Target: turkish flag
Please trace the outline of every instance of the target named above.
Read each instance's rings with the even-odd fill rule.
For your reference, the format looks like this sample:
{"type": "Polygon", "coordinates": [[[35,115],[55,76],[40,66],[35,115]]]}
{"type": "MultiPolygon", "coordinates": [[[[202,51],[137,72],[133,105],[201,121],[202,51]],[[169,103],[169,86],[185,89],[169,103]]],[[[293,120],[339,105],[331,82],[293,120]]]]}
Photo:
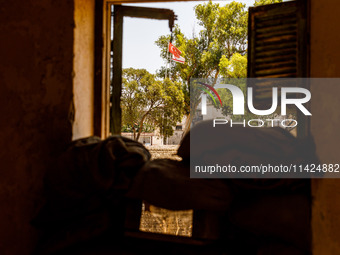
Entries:
{"type": "Polygon", "coordinates": [[[180,56],[182,52],[178,49],[170,42],[169,43],[169,52],[173,54],[175,56],[173,57],[180,58],[180,56]]]}
{"type": "Polygon", "coordinates": [[[185,62],[185,58],[184,58],[180,56],[178,58],[173,55],[172,61],[173,60],[180,63],[184,64],[185,62]]]}

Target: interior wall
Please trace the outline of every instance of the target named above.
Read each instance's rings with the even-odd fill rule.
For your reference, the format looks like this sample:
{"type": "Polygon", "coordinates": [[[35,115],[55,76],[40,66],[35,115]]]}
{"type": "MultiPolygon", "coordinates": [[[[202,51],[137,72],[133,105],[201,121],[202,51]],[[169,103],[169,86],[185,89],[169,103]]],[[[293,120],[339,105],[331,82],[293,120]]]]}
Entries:
{"type": "MultiPolygon", "coordinates": [[[[339,48],[340,36],[340,2],[337,0],[311,0],[311,77],[340,77],[340,52],[339,48]]],[[[332,255],[340,254],[340,180],[334,179],[324,179],[322,180],[313,180],[312,184],[313,202],[313,217],[312,221],[313,235],[313,255],[332,255]]],[[[318,155],[323,163],[340,163],[340,148],[339,150],[340,138],[339,130],[340,122],[340,84],[333,84],[329,86],[318,86],[311,84],[312,104],[311,130],[315,139],[318,155]]]]}
{"type": "MultiPolygon", "coordinates": [[[[93,71],[90,51],[93,47],[93,40],[90,33],[93,29],[93,17],[89,10],[93,7],[93,1],[69,0],[58,1],[50,0],[38,1],[0,0],[0,117],[0,140],[3,147],[0,151],[1,166],[0,191],[0,254],[31,254],[38,233],[28,224],[42,203],[42,194],[43,176],[46,170],[53,166],[53,160],[67,145],[73,138],[90,135],[92,131],[91,95],[93,71]],[[73,105],[73,81],[75,97],[73,105]],[[74,5],[78,6],[74,13],[74,5]]],[[[311,77],[340,77],[340,56],[339,43],[340,5],[338,0],[311,1],[311,77]]],[[[314,180],[313,185],[313,236],[314,254],[340,254],[340,202],[340,180],[314,180]]],[[[338,130],[340,123],[340,102],[338,98],[340,86],[331,86],[328,91],[321,87],[311,87],[312,97],[312,117],[311,129],[315,139],[320,159],[326,163],[340,161],[339,141],[338,130]]]]}
{"type": "Polygon", "coordinates": [[[94,34],[94,12],[95,8],[94,4],[95,0],[74,0],[75,7],[74,18],[75,19],[74,38],[74,95],[75,117],[73,125],[73,139],[76,139],[93,135],[94,97],[94,34]]]}
{"type": "Polygon", "coordinates": [[[0,151],[0,254],[4,255],[11,254],[29,255],[36,244],[37,232],[30,226],[30,222],[42,203],[43,174],[53,166],[53,159],[71,141],[72,131],[71,119],[72,91],[73,35],[74,22],[73,18],[74,6],[73,0],[54,1],[56,0],[32,1],[13,0],[9,1],[0,0],[0,117],[0,139],[2,147],[0,151]]]}

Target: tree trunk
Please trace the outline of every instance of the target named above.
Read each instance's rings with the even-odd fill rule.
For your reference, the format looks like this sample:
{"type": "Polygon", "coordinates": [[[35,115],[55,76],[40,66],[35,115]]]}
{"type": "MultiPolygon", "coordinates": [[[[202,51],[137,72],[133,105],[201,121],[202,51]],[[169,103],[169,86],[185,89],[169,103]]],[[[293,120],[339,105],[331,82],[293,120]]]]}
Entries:
{"type": "Polygon", "coordinates": [[[143,126],[146,116],[149,114],[150,110],[144,114],[140,122],[139,128],[137,136],[138,137],[134,140],[138,141],[140,137],[140,135],[143,129],[143,126]]]}
{"type": "Polygon", "coordinates": [[[187,119],[186,120],[184,129],[182,135],[181,140],[183,140],[184,136],[190,131],[192,120],[194,115],[190,113],[186,115],[187,119]]]}

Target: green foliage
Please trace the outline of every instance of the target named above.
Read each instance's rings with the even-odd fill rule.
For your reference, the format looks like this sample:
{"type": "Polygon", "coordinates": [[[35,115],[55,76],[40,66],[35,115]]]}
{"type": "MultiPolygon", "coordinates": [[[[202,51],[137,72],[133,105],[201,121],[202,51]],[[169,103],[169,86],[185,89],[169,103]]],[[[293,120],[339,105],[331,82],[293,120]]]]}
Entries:
{"type": "MultiPolygon", "coordinates": [[[[247,19],[248,15],[244,4],[233,2],[221,7],[217,4],[210,2],[204,4],[200,4],[195,7],[195,14],[199,24],[203,28],[198,35],[193,34],[192,39],[186,38],[177,25],[173,33],[173,43],[178,49],[182,51],[182,55],[186,60],[185,64],[176,64],[171,67],[170,76],[173,80],[181,79],[186,85],[190,86],[190,78],[217,78],[219,74],[219,66],[221,58],[224,56],[229,60],[235,52],[243,55],[246,53],[247,31],[247,19]]],[[[161,57],[167,61],[167,55],[168,43],[170,40],[170,35],[159,37],[156,43],[161,49],[161,57]]],[[[157,74],[163,78],[166,72],[164,66],[157,74]]]]}
{"type": "MultiPolygon", "coordinates": [[[[226,89],[217,89],[217,91],[223,103],[223,107],[222,107],[219,105],[215,106],[215,108],[221,109],[223,114],[226,116],[231,115],[232,115],[233,107],[233,103],[232,99],[233,99],[232,95],[230,91],[226,89]]],[[[246,91],[246,83],[244,78],[242,83],[241,81],[243,80],[233,79],[229,79],[231,80],[226,80],[222,83],[228,84],[232,84],[237,86],[240,87],[244,94],[246,91]],[[234,84],[237,83],[239,84],[234,84]]]]}
{"type": "MultiPolygon", "coordinates": [[[[242,64],[246,65],[245,59],[247,38],[247,21],[248,15],[245,4],[234,2],[229,3],[224,6],[211,2],[209,2],[195,6],[195,14],[199,24],[203,28],[198,35],[193,34],[192,38],[186,38],[177,25],[173,33],[173,43],[178,49],[182,51],[182,55],[186,60],[185,64],[176,64],[171,66],[170,72],[170,76],[173,81],[182,81],[185,101],[185,114],[190,116],[190,107],[195,110],[199,101],[194,99],[190,106],[190,78],[213,78],[212,83],[216,82],[216,79],[221,76],[227,75],[227,77],[238,75],[242,75],[246,67],[242,68],[242,64]],[[239,54],[232,58],[235,53],[239,54]]],[[[170,40],[170,34],[159,38],[156,43],[161,49],[161,57],[166,60],[167,59],[168,43],[170,40]]],[[[159,77],[165,77],[165,69],[163,66],[158,73],[159,77]]]]}
{"type": "Polygon", "coordinates": [[[281,0],[255,0],[254,6],[267,5],[267,4],[280,3],[283,1],[281,0]]]}
{"type": "Polygon", "coordinates": [[[234,53],[230,59],[229,60],[226,56],[222,56],[222,57],[219,64],[220,72],[221,75],[226,78],[246,78],[247,76],[247,57],[238,53],[234,53]]]}
{"type": "MultiPolygon", "coordinates": [[[[220,61],[220,72],[222,76],[226,78],[230,78],[228,81],[228,79],[223,83],[229,83],[240,87],[245,96],[246,94],[246,87],[247,87],[245,79],[239,79],[247,77],[247,57],[238,53],[234,53],[230,59],[223,56],[220,61]]],[[[232,114],[233,107],[232,106],[232,95],[230,91],[225,89],[218,89],[218,92],[224,105],[222,108],[218,105],[214,107],[221,108],[223,114],[227,116],[232,114]]]]}
{"type": "MultiPolygon", "coordinates": [[[[247,74],[247,50],[248,12],[245,4],[239,3],[234,1],[222,6],[217,3],[210,1],[206,3],[195,5],[195,14],[199,24],[202,28],[198,35],[193,33],[192,38],[187,38],[181,31],[179,26],[175,26],[173,34],[173,43],[178,49],[182,51],[182,55],[186,60],[185,64],[174,64],[169,71],[172,81],[182,81],[185,104],[185,114],[192,119],[194,114],[193,109],[196,109],[200,101],[192,94],[190,103],[190,78],[198,78],[211,79],[210,84],[214,84],[218,78],[246,78],[247,74]]],[[[166,35],[159,37],[156,43],[161,49],[161,57],[166,61],[168,56],[168,43],[170,40],[170,35],[166,35]]],[[[225,90],[221,94],[222,101],[226,103],[222,110],[225,115],[232,113],[232,95],[225,90]]],[[[282,2],[282,0],[256,0],[254,6],[282,2]]],[[[158,72],[159,77],[165,77],[165,67],[162,67],[158,72]]],[[[241,81],[239,86],[245,93],[246,89],[245,82],[241,81]]],[[[199,95],[198,91],[195,95],[199,95]]],[[[185,130],[188,130],[188,125],[185,130]]]]}
{"type": "Polygon", "coordinates": [[[200,4],[195,7],[195,13],[199,24],[204,28],[200,33],[201,42],[204,47],[204,51],[203,55],[206,56],[203,60],[218,70],[219,59],[224,55],[229,59],[236,52],[243,54],[246,52],[247,29],[247,22],[248,16],[245,4],[234,2],[229,3],[224,6],[210,2],[204,4],[200,4]]]}
{"type": "MultiPolygon", "coordinates": [[[[123,86],[121,102],[122,112],[122,122],[123,130],[129,132],[133,132],[136,140],[138,140],[141,132],[149,132],[154,130],[154,127],[158,127],[161,130],[171,130],[174,125],[182,119],[183,115],[184,101],[184,96],[181,83],[167,79],[162,80],[156,79],[156,76],[151,74],[144,69],[137,69],[129,68],[123,70],[123,86]]],[[[161,133],[166,136],[172,135],[173,134],[169,131],[161,133]]]]}

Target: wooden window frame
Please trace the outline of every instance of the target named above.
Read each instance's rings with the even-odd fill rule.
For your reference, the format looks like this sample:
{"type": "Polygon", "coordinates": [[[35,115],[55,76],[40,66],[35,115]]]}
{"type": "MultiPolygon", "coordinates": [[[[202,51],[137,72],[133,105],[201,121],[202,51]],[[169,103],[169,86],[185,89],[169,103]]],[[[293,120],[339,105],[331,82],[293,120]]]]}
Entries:
{"type": "MultiPolygon", "coordinates": [[[[107,0],[95,0],[95,70],[94,83],[95,87],[94,92],[94,135],[104,138],[108,137],[110,133],[110,88],[109,84],[110,76],[110,52],[111,42],[110,35],[111,33],[109,25],[111,16],[109,6],[114,2],[107,0]]],[[[195,241],[194,238],[203,239],[212,233],[216,233],[219,226],[218,219],[222,219],[221,215],[215,215],[208,212],[200,212],[194,211],[193,223],[200,222],[193,229],[192,238],[166,236],[158,234],[145,233],[144,235],[149,235],[151,239],[159,238],[161,240],[181,243],[186,242],[195,245],[203,245],[207,242],[199,241],[195,241]],[[208,235],[202,237],[202,233],[208,235]]],[[[136,220],[126,222],[127,228],[136,230],[139,226],[141,201],[129,201],[127,212],[127,218],[136,220]]],[[[310,77],[310,39],[310,0],[296,0],[306,6],[307,19],[306,34],[308,43],[305,49],[307,62],[306,64],[305,77],[310,77]]],[[[309,134],[309,125],[307,117],[306,123],[300,131],[304,135],[309,134]]],[[[122,31],[122,21],[117,29],[122,31]]],[[[140,234],[135,234],[135,237],[139,238],[140,234]]],[[[121,57],[117,62],[121,62],[121,57]]],[[[310,84],[306,84],[307,89],[310,84]]],[[[120,66],[120,74],[121,72],[121,64],[120,66]]]]}
{"type": "MultiPolygon", "coordinates": [[[[110,133],[110,111],[109,107],[110,103],[110,93],[109,88],[107,85],[110,77],[108,75],[110,67],[110,60],[106,57],[109,56],[110,46],[111,43],[108,36],[110,33],[109,29],[107,25],[110,19],[108,3],[113,2],[108,0],[95,0],[95,58],[94,69],[95,67],[94,76],[94,135],[104,138],[108,137],[110,133]]],[[[306,28],[306,39],[308,43],[305,48],[306,62],[305,77],[310,77],[310,20],[311,0],[296,0],[305,7],[307,19],[306,28]]],[[[302,125],[299,130],[299,136],[310,135],[310,126],[309,119],[299,115],[300,119],[304,119],[302,125]]],[[[305,84],[306,88],[309,88],[309,84],[305,84]]],[[[310,104],[306,107],[310,108],[310,104]]]]}
{"type": "Polygon", "coordinates": [[[95,14],[95,78],[94,82],[95,86],[94,97],[95,112],[94,119],[94,134],[103,138],[109,137],[110,133],[115,134],[120,134],[121,130],[121,109],[120,104],[122,77],[122,47],[123,25],[123,17],[143,18],[169,21],[169,28],[172,29],[176,17],[173,11],[168,9],[140,7],[127,6],[123,6],[112,0],[96,0],[95,14]],[[113,99],[118,99],[110,101],[110,74],[111,30],[110,26],[111,18],[111,12],[110,8],[114,4],[114,23],[113,50],[114,60],[112,64],[113,75],[112,80],[114,85],[112,88],[113,99]],[[115,121],[112,124],[112,130],[110,130],[110,117],[115,121]],[[110,103],[113,110],[110,113],[110,103]]]}

